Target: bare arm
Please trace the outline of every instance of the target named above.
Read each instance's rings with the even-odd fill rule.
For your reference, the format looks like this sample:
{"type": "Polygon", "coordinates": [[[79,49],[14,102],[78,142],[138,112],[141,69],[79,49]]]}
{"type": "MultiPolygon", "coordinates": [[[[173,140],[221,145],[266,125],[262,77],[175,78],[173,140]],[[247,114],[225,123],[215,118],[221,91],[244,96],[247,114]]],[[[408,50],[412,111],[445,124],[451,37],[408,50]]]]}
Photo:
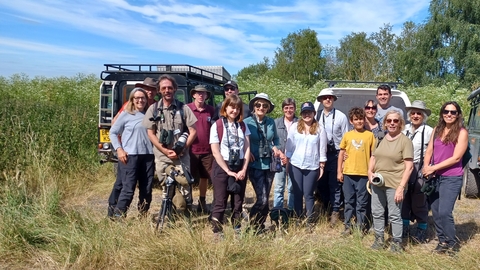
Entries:
{"type": "Polygon", "coordinates": [[[195,124],[190,127],[188,127],[189,133],[189,135],[187,139],[185,148],[189,148],[193,143],[195,139],[197,136],[196,126],[195,124]]]}
{"type": "Polygon", "coordinates": [[[375,172],[374,173],[375,161],[375,156],[371,156],[370,159],[368,169],[368,178],[371,183],[371,181],[372,179],[375,172]]]}
{"type": "Polygon", "coordinates": [[[413,158],[409,158],[404,160],[404,170],[400,184],[397,188],[395,194],[394,200],[397,204],[398,203],[402,202],[404,198],[404,192],[409,179],[412,171],[413,171],[413,158]]]}
{"type": "Polygon", "coordinates": [[[337,175],[337,180],[342,183],[343,183],[343,173],[344,157],[346,150],[344,149],[340,149],[338,156],[337,175]]]}

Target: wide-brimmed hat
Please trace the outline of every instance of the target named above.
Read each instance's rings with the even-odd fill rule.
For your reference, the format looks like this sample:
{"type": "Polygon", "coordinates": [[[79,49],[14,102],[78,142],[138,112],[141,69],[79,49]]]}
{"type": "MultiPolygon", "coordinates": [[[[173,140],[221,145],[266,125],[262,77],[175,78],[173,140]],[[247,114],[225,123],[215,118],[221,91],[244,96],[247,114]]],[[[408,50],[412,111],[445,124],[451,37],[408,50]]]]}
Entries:
{"type": "Polygon", "coordinates": [[[232,86],[236,88],[237,90],[238,88],[238,84],[234,81],[230,80],[228,81],[224,84],[224,88],[226,86],[232,86]]]}
{"type": "Polygon", "coordinates": [[[322,97],[325,96],[332,96],[334,97],[334,101],[335,101],[339,98],[333,93],[333,90],[329,89],[323,89],[319,94],[317,97],[317,101],[321,102],[322,101],[322,97]]]}
{"type": "Polygon", "coordinates": [[[211,92],[207,89],[205,85],[197,85],[192,89],[191,89],[190,93],[192,97],[195,93],[196,92],[206,92],[207,94],[207,99],[209,99],[211,95],[211,92]]]}
{"type": "Polygon", "coordinates": [[[263,99],[267,101],[270,103],[270,107],[268,111],[266,112],[268,113],[272,112],[274,108],[274,104],[272,102],[269,98],[268,94],[264,93],[258,93],[249,103],[249,107],[250,111],[254,112],[254,106],[255,102],[259,99],[263,99]]]}
{"type": "Polygon", "coordinates": [[[426,108],[426,105],[424,101],[418,100],[416,100],[412,102],[411,106],[405,107],[406,111],[413,109],[416,109],[421,110],[425,112],[427,116],[430,116],[431,112],[431,110],[426,108]]]}
{"type": "Polygon", "coordinates": [[[305,111],[311,111],[315,112],[315,108],[312,102],[304,102],[303,104],[302,102],[301,109],[300,113],[303,113],[305,111]]]}
{"type": "Polygon", "coordinates": [[[146,87],[158,89],[158,81],[155,79],[148,77],[146,77],[143,82],[144,83],[137,83],[136,82],[135,87],[146,87]]]}

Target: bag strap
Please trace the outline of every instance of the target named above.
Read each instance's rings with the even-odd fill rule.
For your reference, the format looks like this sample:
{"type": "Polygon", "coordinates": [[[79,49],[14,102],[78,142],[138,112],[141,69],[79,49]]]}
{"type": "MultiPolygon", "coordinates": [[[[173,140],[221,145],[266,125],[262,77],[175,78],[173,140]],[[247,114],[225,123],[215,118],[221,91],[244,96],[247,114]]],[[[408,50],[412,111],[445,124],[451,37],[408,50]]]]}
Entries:
{"type": "MultiPolygon", "coordinates": [[[[223,122],[224,117],[221,117],[215,121],[216,125],[217,133],[219,137],[219,140],[220,144],[221,144],[223,136],[224,123],[223,122]]],[[[243,121],[241,122],[235,122],[237,126],[239,124],[244,135],[245,137],[246,127],[246,126],[244,122],[243,121]]]]}

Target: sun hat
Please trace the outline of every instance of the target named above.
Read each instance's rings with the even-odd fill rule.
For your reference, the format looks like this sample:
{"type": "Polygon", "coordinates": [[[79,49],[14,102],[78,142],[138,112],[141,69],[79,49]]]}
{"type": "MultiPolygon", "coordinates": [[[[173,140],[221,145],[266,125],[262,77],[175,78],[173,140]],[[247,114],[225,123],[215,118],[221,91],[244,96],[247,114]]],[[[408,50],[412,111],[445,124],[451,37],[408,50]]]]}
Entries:
{"type": "Polygon", "coordinates": [[[411,106],[405,107],[406,112],[407,111],[413,109],[417,109],[421,110],[425,112],[427,116],[430,116],[431,112],[431,110],[426,108],[426,105],[424,101],[418,100],[416,100],[412,102],[411,106]]]}
{"type": "Polygon", "coordinates": [[[322,97],[325,96],[332,96],[334,97],[334,101],[335,101],[339,98],[333,93],[333,90],[326,88],[328,89],[323,89],[319,94],[317,97],[317,101],[321,102],[322,101],[322,97]]]}
{"type": "Polygon", "coordinates": [[[158,89],[158,81],[155,79],[148,77],[146,77],[143,82],[144,83],[137,83],[136,82],[135,87],[146,87],[158,89]]]}
{"type": "Polygon", "coordinates": [[[303,113],[305,111],[311,111],[315,112],[315,108],[313,104],[314,103],[308,102],[304,102],[303,104],[302,102],[301,109],[300,113],[303,113]]]}
{"type": "Polygon", "coordinates": [[[258,93],[249,103],[249,107],[250,111],[254,112],[254,105],[257,100],[262,99],[266,100],[270,105],[270,107],[268,111],[266,112],[268,113],[272,112],[274,108],[274,104],[272,102],[269,98],[268,94],[264,93],[258,93]]]}
{"type": "Polygon", "coordinates": [[[207,94],[207,99],[209,99],[211,95],[211,92],[207,89],[205,85],[196,85],[192,90],[191,88],[190,94],[192,97],[195,93],[196,92],[206,92],[207,94]]]}

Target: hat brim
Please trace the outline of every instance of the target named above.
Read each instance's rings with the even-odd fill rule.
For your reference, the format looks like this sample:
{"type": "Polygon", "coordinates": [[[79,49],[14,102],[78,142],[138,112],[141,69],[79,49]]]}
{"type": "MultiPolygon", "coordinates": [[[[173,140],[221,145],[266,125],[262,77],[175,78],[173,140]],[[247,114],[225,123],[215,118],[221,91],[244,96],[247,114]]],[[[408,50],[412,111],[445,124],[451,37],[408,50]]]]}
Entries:
{"type": "Polygon", "coordinates": [[[270,107],[268,111],[267,110],[267,114],[273,111],[274,107],[275,107],[273,103],[269,100],[262,97],[255,97],[251,100],[250,100],[249,104],[249,108],[251,112],[254,112],[254,105],[257,100],[261,99],[267,101],[270,105],[270,107]]]}
{"type": "Polygon", "coordinates": [[[339,98],[335,95],[320,95],[318,96],[317,97],[317,101],[320,102],[322,101],[322,97],[325,96],[333,96],[334,97],[334,101],[335,101],[339,98]]]}
{"type": "Polygon", "coordinates": [[[208,91],[198,90],[192,89],[190,92],[190,96],[191,94],[192,98],[196,91],[197,92],[206,92],[207,94],[207,98],[205,99],[209,99],[211,96],[211,92],[207,90],[208,91]]]}
{"type": "Polygon", "coordinates": [[[415,109],[420,110],[425,112],[427,116],[430,116],[431,114],[431,110],[426,108],[422,108],[410,106],[411,107],[405,107],[406,112],[407,111],[413,109],[415,109]]]}

